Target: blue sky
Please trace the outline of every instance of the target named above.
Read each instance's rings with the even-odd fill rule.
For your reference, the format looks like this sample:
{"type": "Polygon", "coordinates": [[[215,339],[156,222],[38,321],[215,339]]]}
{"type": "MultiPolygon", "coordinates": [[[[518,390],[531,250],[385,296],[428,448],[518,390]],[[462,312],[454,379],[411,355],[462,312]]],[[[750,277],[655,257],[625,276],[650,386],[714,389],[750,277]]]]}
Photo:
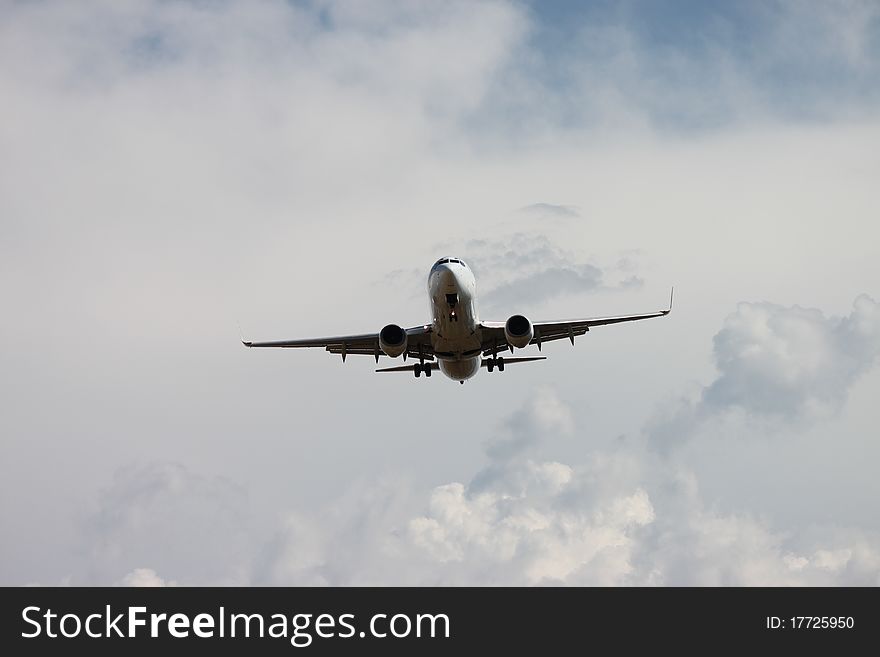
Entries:
{"type": "Polygon", "coordinates": [[[575,123],[589,122],[589,94],[570,94],[586,71],[595,71],[600,83],[617,86],[632,103],[643,106],[655,127],[680,130],[722,127],[743,119],[743,100],[736,93],[753,93],[757,109],[780,121],[833,119],[841,111],[861,115],[876,112],[880,79],[880,21],[869,3],[807,5],[782,2],[548,2],[527,3],[534,22],[527,44],[538,52],[534,74],[550,94],[577,104],[586,100],[586,108],[564,104],[561,119],[575,123]],[[730,88],[732,76],[746,88],[730,88]],[[621,66],[620,57],[627,59],[627,66],[621,66]]]}

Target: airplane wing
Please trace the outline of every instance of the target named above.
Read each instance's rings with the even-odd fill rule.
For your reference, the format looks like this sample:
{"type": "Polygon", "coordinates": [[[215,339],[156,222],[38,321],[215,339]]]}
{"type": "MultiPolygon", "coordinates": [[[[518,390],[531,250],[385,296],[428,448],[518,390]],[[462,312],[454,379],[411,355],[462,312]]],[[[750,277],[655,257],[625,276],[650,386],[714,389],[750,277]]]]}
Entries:
{"type": "MultiPolygon", "coordinates": [[[[647,313],[628,315],[566,320],[533,322],[534,337],[529,344],[536,344],[540,350],[542,343],[567,338],[574,344],[574,338],[589,331],[591,327],[648,319],[668,315],[672,310],[674,289],[670,297],[670,303],[667,309],[647,313]]],[[[481,322],[483,355],[488,356],[499,351],[512,350],[506,340],[504,330],[505,322],[481,322]]]]}
{"type": "MultiPolygon", "coordinates": [[[[330,353],[342,355],[343,362],[349,354],[374,356],[377,362],[382,352],[379,346],[379,334],[375,333],[290,340],[259,342],[249,341],[242,339],[242,343],[247,347],[260,348],[266,347],[283,348],[323,348],[330,353]]],[[[404,356],[408,355],[416,357],[420,356],[427,360],[433,360],[434,356],[430,337],[431,329],[430,324],[416,327],[405,329],[407,336],[407,349],[404,356]]]]}

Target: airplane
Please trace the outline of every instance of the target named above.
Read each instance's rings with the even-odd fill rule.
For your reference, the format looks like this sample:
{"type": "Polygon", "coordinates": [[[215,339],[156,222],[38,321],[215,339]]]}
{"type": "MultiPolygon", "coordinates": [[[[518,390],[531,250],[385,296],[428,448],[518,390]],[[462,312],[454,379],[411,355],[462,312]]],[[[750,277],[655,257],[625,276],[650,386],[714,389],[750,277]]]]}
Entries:
{"type": "Polygon", "coordinates": [[[568,338],[574,346],[575,337],[585,334],[593,327],[665,316],[672,312],[673,288],[668,309],[641,314],[557,321],[532,322],[523,315],[514,314],[504,322],[480,321],[477,313],[475,277],[469,266],[461,258],[445,257],[438,260],[430,270],[427,283],[432,315],[431,323],[406,329],[396,324],[389,324],[376,333],[318,338],[263,342],[241,341],[248,348],[321,348],[346,360],[347,355],[373,355],[378,365],[380,355],[419,359],[415,364],[375,369],[376,372],[413,372],[417,379],[423,372],[426,378],[438,369],[449,378],[464,383],[484,367],[490,372],[504,372],[506,365],[543,360],[547,357],[504,357],[499,354],[535,344],[540,352],[544,342],[568,338]]]}

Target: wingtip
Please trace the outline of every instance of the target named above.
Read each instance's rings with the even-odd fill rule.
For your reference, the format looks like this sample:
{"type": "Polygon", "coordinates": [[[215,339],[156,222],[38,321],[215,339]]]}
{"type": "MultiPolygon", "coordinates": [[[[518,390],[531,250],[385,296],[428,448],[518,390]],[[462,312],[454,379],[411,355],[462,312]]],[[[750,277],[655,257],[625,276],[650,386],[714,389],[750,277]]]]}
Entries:
{"type": "Polygon", "coordinates": [[[238,328],[240,340],[243,345],[247,347],[251,347],[253,343],[252,341],[247,341],[243,336],[243,334],[240,323],[238,323],[238,328]]]}
{"type": "Polygon", "coordinates": [[[673,308],[674,294],[674,285],[671,289],[669,307],[667,312],[671,312],[673,308]]]}

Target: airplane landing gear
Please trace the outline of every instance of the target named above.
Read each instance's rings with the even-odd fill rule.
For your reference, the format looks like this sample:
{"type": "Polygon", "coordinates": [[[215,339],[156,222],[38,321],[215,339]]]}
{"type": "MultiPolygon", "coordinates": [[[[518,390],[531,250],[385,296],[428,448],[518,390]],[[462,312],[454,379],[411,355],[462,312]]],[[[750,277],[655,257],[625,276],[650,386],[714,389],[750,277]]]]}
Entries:
{"type": "Polygon", "coordinates": [[[504,359],[501,357],[494,357],[487,360],[487,368],[488,372],[493,372],[496,366],[499,372],[504,372],[504,359]]]}

